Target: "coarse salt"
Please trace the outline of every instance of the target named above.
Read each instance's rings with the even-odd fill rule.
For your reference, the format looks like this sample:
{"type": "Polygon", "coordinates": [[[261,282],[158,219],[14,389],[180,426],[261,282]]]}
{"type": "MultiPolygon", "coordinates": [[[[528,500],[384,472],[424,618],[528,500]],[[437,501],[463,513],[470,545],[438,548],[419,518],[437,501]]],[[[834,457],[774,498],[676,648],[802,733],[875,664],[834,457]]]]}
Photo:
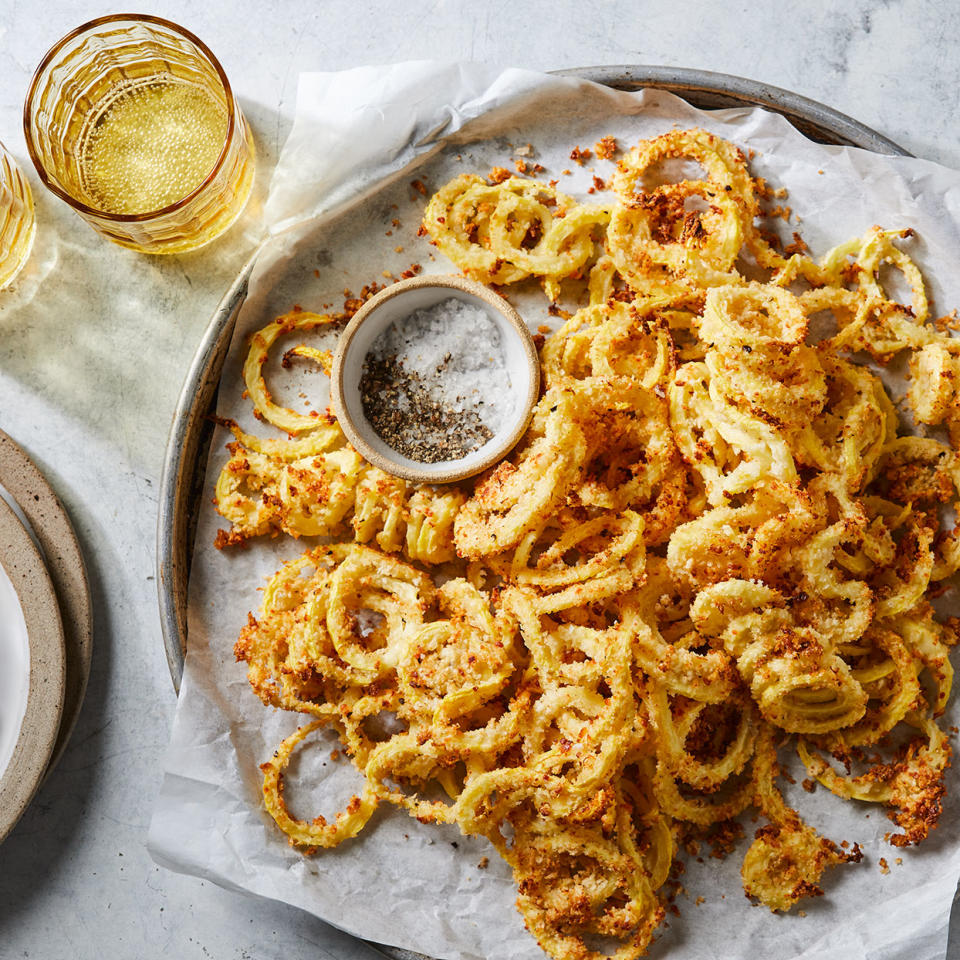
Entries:
{"type": "Polygon", "coordinates": [[[500,328],[484,309],[452,297],[433,306],[417,310],[408,316],[395,321],[374,340],[369,354],[375,361],[395,356],[406,372],[420,378],[431,399],[456,412],[475,412],[482,424],[496,435],[514,418],[516,403],[503,349],[500,328]]]}

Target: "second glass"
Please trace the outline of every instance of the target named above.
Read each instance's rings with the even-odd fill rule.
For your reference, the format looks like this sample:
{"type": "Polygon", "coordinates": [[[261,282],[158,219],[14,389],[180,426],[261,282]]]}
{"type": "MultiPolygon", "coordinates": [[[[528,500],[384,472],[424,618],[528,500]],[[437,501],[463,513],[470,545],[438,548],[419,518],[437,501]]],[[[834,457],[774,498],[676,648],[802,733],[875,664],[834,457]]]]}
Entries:
{"type": "Polygon", "coordinates": [[[6,287],[17,275],[29,256],[35,233],[35,216],[32,196],[27,182],[17,164],[0,143],[0,289],[6,287]]]}
{"type": "Polygon", "coordinates": [[[223,233],[241,213],[253,185],[254,149],[250,132],[220,64],[203,42],[182,27],[156,17],[121,15],[90,21],[66,36],[49,51],[32,78],[24,109],[24,127],[29,153],[44,184],[73,207],[98,231],[119,244],[147,253],[177,253],[201,247],[223,233]]]}

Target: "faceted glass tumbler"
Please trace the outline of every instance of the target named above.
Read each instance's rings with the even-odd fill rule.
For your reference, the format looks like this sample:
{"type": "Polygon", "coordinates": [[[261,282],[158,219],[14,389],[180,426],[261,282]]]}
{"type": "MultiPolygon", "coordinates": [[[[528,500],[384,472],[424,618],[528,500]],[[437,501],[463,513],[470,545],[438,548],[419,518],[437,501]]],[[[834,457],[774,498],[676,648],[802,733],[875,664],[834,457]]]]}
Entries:
{"type": "Polygon", "coordinates": [[[33,200],[28,183],[14,160],[0,142],[0,289],[6,287],[17,275],[29,256],[35,233],[35,217],[33,200]]]}
{"type": "Polygon", "coordinates": [[[223,233],[243,211],[253,184],[255,152],[250,132],[222,67],[204,43],[188,31],[172,22],[145,15],[118,15],[92,20],[65,36],[47,53],[32,79],[24,107],[24,129],[30,156],[42,181],[55,194],[73,207],[95,230],[121,245],[146,253],[178,253],[201,247],[223,233]],[[110,111],[120,100],[164,84],[190,88],[226,112],[225,134],[219,156],[199,184],[159,209],[136,212],[109,211],[93,191],[85,161],[92,137],[97,135],[110,111]]]}

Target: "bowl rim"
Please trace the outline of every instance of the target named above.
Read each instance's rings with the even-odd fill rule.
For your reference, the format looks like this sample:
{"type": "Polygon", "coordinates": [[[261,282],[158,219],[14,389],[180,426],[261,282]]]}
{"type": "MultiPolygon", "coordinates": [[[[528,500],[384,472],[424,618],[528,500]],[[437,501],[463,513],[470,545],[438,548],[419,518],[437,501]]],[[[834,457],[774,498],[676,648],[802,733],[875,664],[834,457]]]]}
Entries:
{"type": "Polygon", "coordinates": [[[238,121],[239,110],[227,75],[219,61],[212,51],[198,36],[176,22],[152,14],[118,13],[99,17],[83,23],[66,34],[49,49],[33,73],[24,102],[22,123],[27,150],[38,176],[46,188],[79,212],[108,222],[123,223],[142,223],[166,216],[184,208],[199,196],[218,176],[229,153],[238,121]],[[94,207],[71,195],[56,183],[47,171],[34,141],[32,106],[42,74],[66,45],[84,33],[95,34],[99,27],[120,22],[133,22],[162,27],[192,43],[210,63],[222,84],[227,105],[228,121],[222,148],[212,168],[201,182],[186,195],[173,203],[159,209],[133,214],[117,214],[94,207]]]}
{"type": "Polygon", "coordinates": [[[511,304],[483,284],[457,274],[429,274],[399,281],[381,291],[365,303],[351,319],[341,334],[334,355],[330,383],[330,401],[340,426],[350,443],[361,456],[376,467],[389,474],[411,481],[438,484],[451,483],[477,475],[505,457],[516,445],[527,430],[540,390],[540,365],[537,350],[529,327],[511,304]],[[509,431],[503,433],[482,459],[465,469],[449,463],[441,468],[415,467],[393,460],[371,446],[349,413],[343,394],[345,362],[348,351],[359,329],[376,310],[391,299],[412,291],[429,287],[444,288],[476,296],[504,318],[517,336],[523,350],[530,374],[526,395],[521,398],[523,414],[509,431]]]}

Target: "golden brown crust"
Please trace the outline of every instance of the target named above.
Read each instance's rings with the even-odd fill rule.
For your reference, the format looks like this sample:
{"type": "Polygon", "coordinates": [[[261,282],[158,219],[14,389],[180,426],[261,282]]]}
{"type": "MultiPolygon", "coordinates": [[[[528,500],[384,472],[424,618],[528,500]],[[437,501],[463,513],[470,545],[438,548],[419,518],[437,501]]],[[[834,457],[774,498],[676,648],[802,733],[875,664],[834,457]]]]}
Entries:
{"type": "MultiPolygon", "coordinates": [[[[936,439],[898,436],[897,415],[878,375],[850,357],[861,350],[881,361],[906,351],[915,377],[908,399],[920,423],[946,427],[957,444],[957,343],[928,319],[924,280],[901,245],[908,232],[871,231],[814,261],[799,236],[783,250],[764,234],[759,200],[784,195],[751,176],[742,150],[703,130],[666,132],[621,156],[611,184],[617,203],[591,209],[545,185],[495,168],[489,180],[467,174],[440,188],[427,205],[423,230],[460,268],[492,284],[540,278],[550,299],[579,278],[591,303],[577,312],[551,308],[567,322],[540,350],[545,390],[527,435],[513,455],[474,483],[445,489],[412,488],[353,459],[330,423],[305,426],[301,439],[273,444],[240,436],[218,484],[217,506],[234,524],[218,547],[263,533],[347,536],[346,542],[313,549],[277,572],[235,646],[262,701],[302,712],[336,728],[367,786],[333,822],[294,820],[282,801],[282,769],[309,729],[297,732],[264,767],[264,803],[291,840],[309,851],[356,835],[380,800],[402,807],[422,823],[457,823],[465,833],[486,836],[514,870],[520,911],[531,934],[557,960],[597,959],[596,937],[613,938],[623,959],[643,956],[680,882],[667,886],[679,842],[694,856],[705,838],[719,857],[736,848],[744,830],[735,818],[752,805],[765,819],[745,855],[742,872],[745,893],[777,911],[824,892],[828,868],[861,860],[859,847],[822,838],[782,797],[777,749],[789,742],[807,767],[806,791],[818,782],[841,797],[882,804],[901,832],[888,836],[897,848],[921,842],[941,817],[950,746],[936,722],[949,698],[957,622],[938,622],[928,600],[960,566],[958,533],[943,528],[942,509],[960,503],[960,461],[954,448],[936,439]],[[705,178],[655,184],[663,160],[696,160],[705,178]],[[890,269],[901,271],[912,291],[909,307],[891,300],[883,285],[890,269]],[[813,343],[809,320],[827,311],[836,321],[833,336],[813,343]],[[388,712],[401,726],[373,735],[368,725],[388,712]],[[755,261],[763,283],[741,275],[744,256],[755,261]]],[[[617,144],[604,137],[593,152],[610,160],[617,144]]],[[[582,165],[591,151],[576,147],[570,157],[582,165]]]]}

